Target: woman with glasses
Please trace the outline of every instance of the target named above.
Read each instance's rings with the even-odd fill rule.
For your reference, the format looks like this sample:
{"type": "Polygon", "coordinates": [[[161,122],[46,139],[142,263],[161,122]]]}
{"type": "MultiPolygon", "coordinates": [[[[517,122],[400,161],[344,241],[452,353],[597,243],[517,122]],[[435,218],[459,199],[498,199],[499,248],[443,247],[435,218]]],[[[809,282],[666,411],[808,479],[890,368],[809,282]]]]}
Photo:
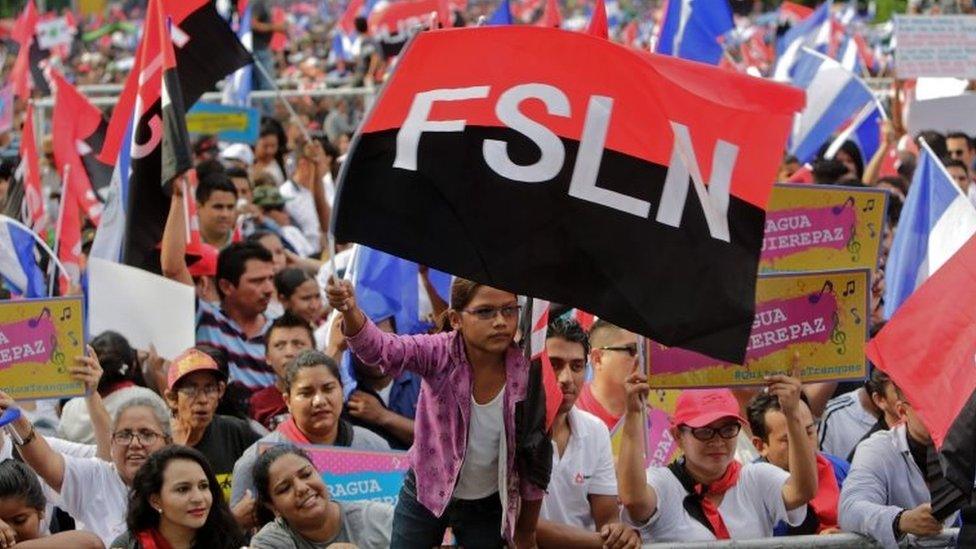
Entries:
{"type": "MultiPolygon", "coordinates": [[[[34,428],[24,416],[10,424],[16,432],[13,443],[25,462],[53,489],[62,496],[59,505],[87,530],[97,535],[106,546],[127,530],[125,522],[128,492],[136,473],[152,454],[171,443],[169,414],[164,402],[158,397],[138,397],[125,402],[118,409],[111,425],[111,462],[94,457],[82,458],[59,453],[34,428]]],[[[10,396],[0,390],[0,414],[16,404],[10,396]]],[[[90,357],[78,358],[82,368],[98,368],[97,359],[90,357]]]]}
{"type": "Polygon", "coordinates": [[[625,383],[628,397],[623,436],[617,467],[620,498],[624,506],[621,519],[640,531],[645,542],[707,541],[721,539],[755,539],[771,536],[775,525],[781,520],[796,527],[806,518],[806,503],[816,495],[818,480],[814,450],[798,412],[802,384],[794,377],[775,375],[766,378],[766,392],[777,397],[788,425],[790,473],[768,463],[757,462],[742,466],[733,459],[738,434],[746,422],[741,416],[737,400],[729,389],[685,390],[679,395],[670,431],[685,456],[667,468],[654,467],[644,470],[642,407],[649,390],[646,376],[634,372],[625,383]]]}
{"type": "Polygon", "coordinates": [[[254,494],[253,469],[261,445],[287,443],[302,445],[314,444],[347,447],[360,450],[384,451],[390,449],[389,444],[378,435],[362,427],[354,426],[341,416],[343,408],[343,389],[338,366],[332,358],[318,351],[305,350],[286,365],[282,385],[282,394],[290,416],[279,424],[276,430],[262,438],[246,450],[234,466],[231,502],[233,506],[244,498],[254,494]]]}
{"type": "Polygon", "coordinates": [[[518,324],[520,308],[515,294],[459,278],[453,282],[447,319],[452,330],[435,335],[401,336],[381,332],[357,306],[352,285],[348,281],[331,279],[326,289],[330,305],[343,314],[343,330],[350,348],[364,364],[396,377],[408,370],[424,378],[415,423],[415,439],[409,455],[411,467],[399,496],[393,523],[391,548],[427,548],[440,545],[446,528],[450,526],[459,545],[472,548],[505,546],[507,541],[518,547],[534,547],[536,524],[547,479],[539,487],[522,477],[516,465],[516,448],[533,433],[516,432],[516,404],[526,399],[529,365],[514,339],[518,324]]]}
{"type": "MultiPolygon", "coordinates": [[[[226,387],[226,375],[211,356],[195,348],[191,348],[172,360],[167,370],[167,387],[164,395],[172,412],[171,426],[174,443],[194,448],[206,457],[214,471],[226,498],[230,496],[233,469],[236,461],[261,436],[252,430],[248,422],[237,417],[215,414],[226,387]]],[[[253,498],[248,497],[239,502],[233,509],[235,516],[244,529],[253,527],[253,498]]]]}
{"type": "Polygon", "coordinates": [[[194,449],[178,445],[172,445],[154,453],[138,471],[132,482],[126,521],[129,530],[112,543],[111,549],[238,549],[243,545],[244,537],[225,500],[218,481],[205,456],[194,449]]]}

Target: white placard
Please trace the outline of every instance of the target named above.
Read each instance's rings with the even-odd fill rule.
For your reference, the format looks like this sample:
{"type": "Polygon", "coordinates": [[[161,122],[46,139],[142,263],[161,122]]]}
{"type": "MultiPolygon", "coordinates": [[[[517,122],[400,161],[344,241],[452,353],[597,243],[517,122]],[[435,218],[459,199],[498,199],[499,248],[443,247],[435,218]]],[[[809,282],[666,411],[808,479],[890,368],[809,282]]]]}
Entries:
{"type": "Polygon", "coordinates": [[[88,263],[89,283],[89,333],[94,336],[106,330],[113,330],[125,336],[133,348],[146,350],[152,342],[161,357],[171,359],[195,344],[195,292],[193,287],[135,268],[96,258],[90,258],[88,263]]]}
{"type": "Polygon", "coordinates": [[[38,46],[42,49],[50,49],[50,48],[71,43],[73,36],[64,17],[60,17],[44,21],[37,22],[36,27],[36,35],[38,42],[38,46]]]}
{"type": "Polygon", "coordinates": [[[976,78],[976,16],[958,15],[930,16],[895,16],[895,68],[898,79],[907,79],[925,76],[944,77],[976,78]]]}
{"type": "Polygon", "coordinates": [[[913,135],[925,130],[934,130],[944,134],[955,131],[961,131],[971,135],[976,135],[976,93],[966,93],[955,97],[945,97],[913,102],[909,108],[908,119],[908,132],[913,135]]]}

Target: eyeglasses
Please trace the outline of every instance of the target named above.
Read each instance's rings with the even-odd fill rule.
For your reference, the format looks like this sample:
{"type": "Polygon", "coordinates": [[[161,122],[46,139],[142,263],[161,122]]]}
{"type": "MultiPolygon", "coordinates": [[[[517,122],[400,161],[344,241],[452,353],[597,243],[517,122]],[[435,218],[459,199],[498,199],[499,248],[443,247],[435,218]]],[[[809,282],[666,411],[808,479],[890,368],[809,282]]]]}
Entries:
{"type": "Polygon", "coordinates": [[[628,345],[614,346],[607,346],[599,347],[600,350],[616,351],[620,352],[624,352],[628,354],[631,358],[637,356],[638,351],[638,347],[636,343],[626,344],[628,345]]]}
{"type": "Polygon", "coordinates": [[[734,438],[738,435],[741,430],[741,424],[737,423],[731,423],[718,428],[707,427],[693,428],[686,426],[681,427],[685,430],[691,432],[692,436],[699,441],[706,442],[712,440],[717,435],[726,440],[734,438]]]}
{"type": "Polygon", "coordinates": [[[112,441],[117,444],[127,446],[131,444],[134,439],[138,439],[139,443],[144,446],[149,446],[156,442],[157,439],[164,435],[148,430],[136,432],[127,430],[117,432],[112,434],[112,441]]]}
{"type": "Polygon", "coordinates": [[[464,309],[463,312],[474,315],[480,320],[486,321],[493,320],[501,312],[502,317],[508,320],[517,318],[521,310],[521,305],[508,305],[510,306],[498,307],[482,307],[472,310],[464,309]]]}
{"type": "Polygon", "coordinates": [[[202,393],[206,396],[210,397],[218,395],[221,389],[221,385],[217,384],[209,384],[203,387],[191,386],[193,385],[181,387],[176,390],[177,393],[189,399],[193,399],[202,393]]]}

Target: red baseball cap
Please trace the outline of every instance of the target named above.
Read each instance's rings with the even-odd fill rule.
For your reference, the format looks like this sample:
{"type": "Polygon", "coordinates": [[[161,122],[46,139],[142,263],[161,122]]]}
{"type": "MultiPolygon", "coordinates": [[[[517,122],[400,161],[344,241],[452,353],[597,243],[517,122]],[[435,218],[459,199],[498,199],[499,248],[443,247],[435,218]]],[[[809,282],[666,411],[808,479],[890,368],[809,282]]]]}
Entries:
{"type": "Polygon", "coordinates": [[[190,275],[194,277],[205,276],[216,276],[218,253],[218,249],[204,242],[187,244],[185,255],[189,258],[197,258],[192,263],[188,261],[188,268],[190,275]]]}
{"type": "Polygon", "coordinates": [[[672,421],[673,425],[686,425],[693,428],[704,427],[722,418],[734,418],[744,425],[746,421],[741,417],[739,403],[729,389],[689,389],[681,392],[677,399],[672,421]]]}
{"type": "Polygon", "coordinates": [[[172,360],[168,368],[167,377],[167,389],[172,391],[181,379],[192,373],[199,371],[207,371],[211,372],[220,380],[226,380],[226,374],[222,372],[212,357],[195,348],[190,348],[172,360]]]}

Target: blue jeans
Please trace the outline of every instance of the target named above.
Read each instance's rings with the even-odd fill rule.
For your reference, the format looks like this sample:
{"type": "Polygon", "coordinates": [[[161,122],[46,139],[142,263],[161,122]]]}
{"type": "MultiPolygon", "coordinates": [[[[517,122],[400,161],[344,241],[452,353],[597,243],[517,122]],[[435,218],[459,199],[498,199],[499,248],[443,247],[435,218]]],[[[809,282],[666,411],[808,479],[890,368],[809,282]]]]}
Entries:
{"type": "Polygon", "coordinates": [[[436,517],[425,507],[417,501],[415,476],[412,470],[407,473],[393,518],[391,549],[428,549],[441,545],[447,527],[451,528],[458,546],[468,549],[493,549],[506,546],[501,534],[502,509],[498,492],[481,500],[452,500],[441,517],[436,517]]]}

